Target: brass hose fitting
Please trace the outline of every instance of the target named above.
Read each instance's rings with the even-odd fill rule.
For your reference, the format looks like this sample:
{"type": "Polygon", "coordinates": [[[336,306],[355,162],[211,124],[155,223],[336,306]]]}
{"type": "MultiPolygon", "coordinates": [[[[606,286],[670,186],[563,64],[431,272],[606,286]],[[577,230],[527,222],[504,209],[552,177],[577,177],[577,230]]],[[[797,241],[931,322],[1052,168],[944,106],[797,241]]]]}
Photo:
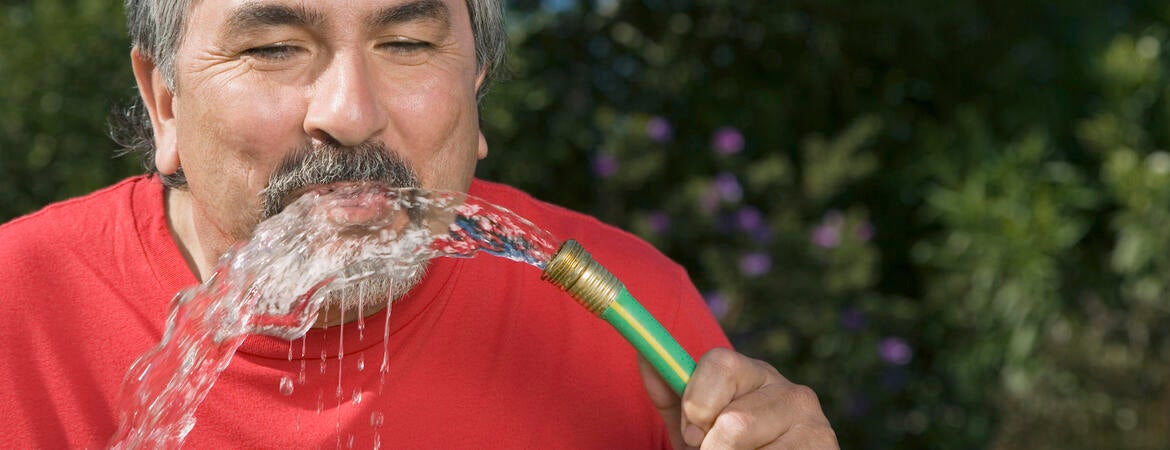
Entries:
{"type": "Polygon", "coordinates": [[[594,314],[599,316],[610,307],[624,287],[618,279],[593,259],[591,255],[575,240],[569,239],[564,242],[542,272],[541,278],[552,283],[567,292],[583,306],[594,314]]]}

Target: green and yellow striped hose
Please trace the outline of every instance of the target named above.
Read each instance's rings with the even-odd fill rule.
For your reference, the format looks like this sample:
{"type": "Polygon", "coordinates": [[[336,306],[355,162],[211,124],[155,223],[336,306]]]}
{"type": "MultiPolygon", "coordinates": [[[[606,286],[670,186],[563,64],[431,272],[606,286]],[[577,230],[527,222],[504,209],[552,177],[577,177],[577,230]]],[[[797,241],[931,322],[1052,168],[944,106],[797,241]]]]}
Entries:
{"type": "Polygon", "coordinates": [[[567,239],[549,262],[542,273],[542,279],[549,281],[567,292],[588,310],[608,322],[644,356],[680,397],[695,368],[695,361],[660,324],[626,289],[620,281],[592,258],[590,254],[576,241],[567,239]]]}

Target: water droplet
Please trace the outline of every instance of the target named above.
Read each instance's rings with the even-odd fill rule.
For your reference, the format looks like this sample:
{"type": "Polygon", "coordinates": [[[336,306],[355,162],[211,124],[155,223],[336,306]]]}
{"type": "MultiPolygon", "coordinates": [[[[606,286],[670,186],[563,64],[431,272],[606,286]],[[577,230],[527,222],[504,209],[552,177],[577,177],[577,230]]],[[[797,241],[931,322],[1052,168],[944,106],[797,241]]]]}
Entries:
{"type": "Polygon", "coordinates": [[[372,428],[379,428],[383,425],[384,417],[383,413],[379,411],[371,412],[370,419],[370,423],[372,428]]]}
{"type": "Polygon", "coordinates": [[[359,334],[359,340],[364,341],[365,318],[364,307],[364,300],[366,296],[363,288],[362,295],[359,296],[358,309],[358,318],[357,327],[359,334]]]}
{"type": "Polygon", "coordinates": [[[297,384],[304,385],[306,378],[306,363],[303,359],[300,362],[300,369],[298,375],[297,384]]]}
{"type": "Polygon", "coordinates": [[[352,400],[355,405],[361,403],[363,396],[363,392],[359,389],[355,389],[353,393],[352,400]]]}
{"type": "Polygon", "coordinates": [[[347,439],[347,443],[346,447],[349,448],[353,448],[354,446],[355,437],[353,434],[349,434],[347,439]]]}
{"type": "Polygon", "coordinates": [[[282,395],[289,396],[293,393],[294,388],[293,384],[293,380],[287,376],[283,376],[280,381],[280,391],[282,395]]]}
{"type": "Polygon", "coordinates": [[[363,371],[365,367],[364,358],[364,354],[359,354],[357,360],[356,367],[359,372],[363,371]]]}

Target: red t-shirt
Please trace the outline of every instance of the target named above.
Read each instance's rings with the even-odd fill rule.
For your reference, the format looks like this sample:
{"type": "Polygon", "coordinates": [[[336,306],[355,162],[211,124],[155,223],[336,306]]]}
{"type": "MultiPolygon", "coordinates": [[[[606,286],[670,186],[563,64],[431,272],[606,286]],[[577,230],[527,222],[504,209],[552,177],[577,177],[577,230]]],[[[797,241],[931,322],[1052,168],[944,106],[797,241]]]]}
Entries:
{"type": "MultiPolygon", "coordinates": [[[[186,448],[371,448],[377,443],[386,448],[669,448],[663,424],[644,392],[632,348],[614,330],[539,277],[538,268],[485,255],[469,259],[439,258],[420,285],[391,307],[388,375],[380,382],[385,312],[366,319],[360,332],[355,324],[308,332],[305,338],[291,342],[263,336],[249,336],[196,413],[197,422],[185,441],[186,448]],[[291,395],[281,391],[281,379],[293,379],[291,395]]],[[[180,289],[197,283],[169,233],[163,208],[163,189],[157,177],[135,177],[84,197],[58,203],[0,227],[0,429],[5,433],[5,447],[103,448],[115,430],[119,387],[132,362],[160,341],[170,300],[180,289]]],[[[560,238],[576,238],[633,293],[696,358],[709,349],[729,344],[682,269],[638,238],[583,215],[543,203],[509,187],[476,180],[469,193],[517,212],[560,238]]]]}

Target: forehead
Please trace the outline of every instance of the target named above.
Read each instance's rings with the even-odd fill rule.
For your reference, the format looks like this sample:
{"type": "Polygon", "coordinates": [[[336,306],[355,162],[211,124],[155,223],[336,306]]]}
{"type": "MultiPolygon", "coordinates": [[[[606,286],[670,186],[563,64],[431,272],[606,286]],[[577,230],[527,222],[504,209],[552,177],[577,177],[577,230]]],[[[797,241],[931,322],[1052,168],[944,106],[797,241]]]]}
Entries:
{"type": "Polygon", "coordinates": [[[238,28],[256,27],[268,25],[296,25],[310,27],[348,27],[362,23],[369,26],[392,23],[406,19],[441,19],[457,31],[465,30],[470,31],[470,22],[466,3],[462,0],[194,0],[187,15],[186,29],[193,34],[220,32],[229,27],[238,28]]]}

